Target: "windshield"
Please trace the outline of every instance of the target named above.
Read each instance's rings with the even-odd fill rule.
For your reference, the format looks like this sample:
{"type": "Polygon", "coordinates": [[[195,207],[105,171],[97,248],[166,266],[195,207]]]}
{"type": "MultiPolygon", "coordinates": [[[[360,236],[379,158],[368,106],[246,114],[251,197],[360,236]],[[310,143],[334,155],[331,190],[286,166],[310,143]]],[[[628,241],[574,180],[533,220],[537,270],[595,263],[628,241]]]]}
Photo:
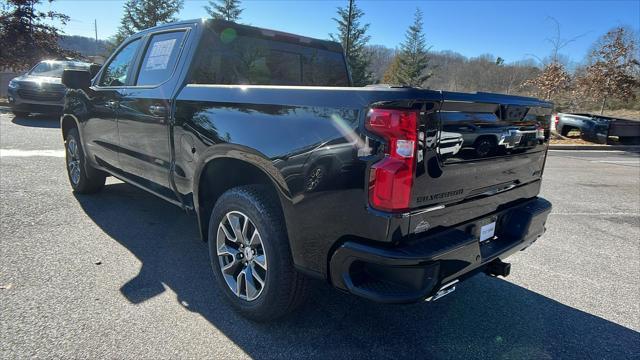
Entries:
{"type": "Polygon", "coordinates": [[[43,61],[36,65],[28,74],[36,76],[50,77],[61,78],[62,74],[65,69],[89,70],[89,64],[85,63],[78,62],[60,61],[43,61]]]}

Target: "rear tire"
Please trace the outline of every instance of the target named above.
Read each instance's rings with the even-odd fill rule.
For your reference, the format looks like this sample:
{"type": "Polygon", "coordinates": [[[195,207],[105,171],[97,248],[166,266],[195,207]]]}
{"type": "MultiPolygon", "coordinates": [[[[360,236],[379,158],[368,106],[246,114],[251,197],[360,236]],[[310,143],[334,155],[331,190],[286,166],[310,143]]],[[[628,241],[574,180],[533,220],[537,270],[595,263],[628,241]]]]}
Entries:
{"type": "Polygon", "coordinates": [[[294,268],[283,216],[277,195],[265,185],[250,185],[233,188],[225,192],[216,203],[210,217],[208,237],[209,250],[214,276],[225,297],[234,309],[247,318],[256,321],[270,321],[290,313],[303,302],[308,292],[308,279],[294,268]]]}
{"type": "Polygon", "coordinates": [[[103,172],[93,168],[86,163],[77,128],[73,128],[69,130],[65,143],[67,171],[70,183],[75,193],[86,194],[94,193],[99,191],[105,186],[106,176],[103,172]]]}

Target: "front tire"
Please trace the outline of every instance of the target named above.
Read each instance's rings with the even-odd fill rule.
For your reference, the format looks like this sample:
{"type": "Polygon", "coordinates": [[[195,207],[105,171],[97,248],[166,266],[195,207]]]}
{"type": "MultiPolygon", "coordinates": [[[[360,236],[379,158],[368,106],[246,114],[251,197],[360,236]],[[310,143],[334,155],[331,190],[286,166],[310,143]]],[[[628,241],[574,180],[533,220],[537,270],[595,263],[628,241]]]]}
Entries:
{"type": "Polygon", "coordinates": [[[224,193],[217,201],[210,218],[208,238],[210,257],[215,279],[222,292],[234,309],[244,316],[255,321],[269,321],[283,316],[291,312],[302,303],[307,293],[307,279],[294,269],[283,217],[278,198],[268,187],[260,185],[251,185],[233,188],[224,193]]]}
{"type": "Polygon", "coordinates": [[[88,194],[100,191],[105,186],[106,177],[104,173],[91,167],[86,163],[77,128],[69,130],[65,143],[67,171],[69,180],[74,192],[82,194],[88,194]]]}

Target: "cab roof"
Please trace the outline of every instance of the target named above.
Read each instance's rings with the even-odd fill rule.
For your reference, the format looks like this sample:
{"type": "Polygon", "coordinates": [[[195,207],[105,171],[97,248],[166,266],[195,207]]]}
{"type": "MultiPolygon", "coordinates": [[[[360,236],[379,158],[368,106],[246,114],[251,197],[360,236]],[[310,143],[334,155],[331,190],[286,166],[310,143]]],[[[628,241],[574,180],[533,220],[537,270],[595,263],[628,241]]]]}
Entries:
{"type": "Polygon", "coordinates": [[[239,34],[255,37],[264,38],[280,41],[300,44],[311,47],[320,48],[330,51],[343,53],[343,49],[340,43],[333,41],[312,38],[275,30],[261,28],[245,25],[223,20],[213,19],[192,19],[163,24],[155,27],[144,30],[136,34],[143,34],[156,31],[161,29],[202,24],[208,29],[212,29],[217,32],[221,32],[226,29],[233,29],[239,34]]]}

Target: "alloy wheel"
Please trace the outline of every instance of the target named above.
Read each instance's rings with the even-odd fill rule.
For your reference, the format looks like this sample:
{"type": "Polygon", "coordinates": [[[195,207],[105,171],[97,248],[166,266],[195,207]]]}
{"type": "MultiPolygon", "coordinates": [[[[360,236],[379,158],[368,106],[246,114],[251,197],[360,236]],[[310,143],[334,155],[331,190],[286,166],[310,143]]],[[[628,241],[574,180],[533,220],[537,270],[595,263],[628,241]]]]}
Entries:
{"type": "Polygon", "coordinates": [[[230,290],[238,297],[247,301],[252,301],[258,298],[264,289],[267,273],[267,257],[260,234],[254,223],[244,213],[237,211],[232,211],[227,213],[219,223],[216,241],[220,270],[230,290]]]}
{"type": "Polygon", "coordinates": [[[78,145],[75,139],[71,138],[68,142],[67,147],[67,161],[70,178],[73,184],[77,185],[80,181],[81,171],[79,155],[79,150],[78,145]]]}

